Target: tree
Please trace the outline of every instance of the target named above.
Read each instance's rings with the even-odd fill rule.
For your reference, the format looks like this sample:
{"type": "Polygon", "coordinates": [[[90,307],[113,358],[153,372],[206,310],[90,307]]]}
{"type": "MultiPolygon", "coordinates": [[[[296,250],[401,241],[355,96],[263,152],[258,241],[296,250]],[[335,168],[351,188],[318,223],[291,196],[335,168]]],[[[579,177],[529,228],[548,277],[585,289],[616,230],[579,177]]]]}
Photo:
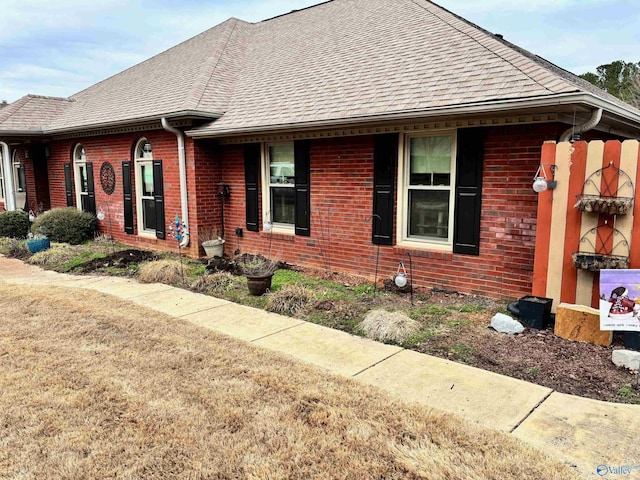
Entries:
{"type": "Polygon", "coordinates": [[[596,73],[590,72],[580,75],[580,77],[597,86],[628,103],[640,108],[640,62],[636,63],[619,60],[607,64],[599,65],[596,73]]]}

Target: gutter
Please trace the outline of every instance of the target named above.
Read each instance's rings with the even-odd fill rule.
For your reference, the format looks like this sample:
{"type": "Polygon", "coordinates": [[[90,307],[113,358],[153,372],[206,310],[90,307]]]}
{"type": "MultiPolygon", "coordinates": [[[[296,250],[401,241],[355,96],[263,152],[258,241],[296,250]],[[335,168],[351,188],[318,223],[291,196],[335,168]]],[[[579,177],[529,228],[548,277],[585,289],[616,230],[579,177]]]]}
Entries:
{"type": "Polygon", "coordinates": [[[629,120],[631,125],[640,130],[640,113],[623,107],[586,92],[573,92],[554,95],[493,101],[478,103],[400,111],[389,114],[382,114],[343,119],[335,119],[307,122],[300,122],[266,126],[242,127],[223,129],[200,129],[187,131],[186,135],[195,138],[210,138],[231,135],[239,135],[279,131],[353,126],[361,124],[382,121],[397,121],[430,116],[446,116],[494,113],[498,110],[503,111],[537,108],[546,108],[554,106],[582,104],[588,108],[600,108],[629,120]]]}
{"type": "Polygon", "coordinates": [[[177,139],[178,151],[179,173],[180,183],[180,188],[181,208],[182,220],[186,226],[183,238],[180,242],[179,247],[183,248],[189,245],[190,241],[188,209],[187,183],[186,178],[186,160],[184,138],[183,132],[169,125],[169,124],[165,116],[161,120],[162,127],[167,131],[176,135],[177,139]]]}
{"type": "Polygon", "coordinates": [[[593,109],[591,118],[586,122],[584,124],[573,127],[568,128],[559,138],[559,142],[565,142],[571,140],[574,134],[580,134],[590,130],[597,126],[600,121],[602,117],[603,110],[604,109],[600,108],[593,109]]]}
{"type": "Polygon", "coordinates": [[[0,147],[2,151],[2,166],[4,173],[3,178],[5,186],[5,210],[9,210],[11,211],[16,209],[15,194],[15,187],[13,179],[13,172],[9,146],[6,142],[0,141],[0,147]]]}

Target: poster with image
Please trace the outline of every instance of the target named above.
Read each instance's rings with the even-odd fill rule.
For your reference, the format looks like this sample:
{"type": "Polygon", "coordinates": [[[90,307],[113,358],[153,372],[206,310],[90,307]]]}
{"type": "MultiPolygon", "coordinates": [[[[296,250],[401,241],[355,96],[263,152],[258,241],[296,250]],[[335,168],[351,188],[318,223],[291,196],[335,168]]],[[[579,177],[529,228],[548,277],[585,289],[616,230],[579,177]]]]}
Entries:
{"type": "Polygon", "coordinates": [[[606,330],[640,332],[640,270],[600,270],[600,330],[606,330]]]}

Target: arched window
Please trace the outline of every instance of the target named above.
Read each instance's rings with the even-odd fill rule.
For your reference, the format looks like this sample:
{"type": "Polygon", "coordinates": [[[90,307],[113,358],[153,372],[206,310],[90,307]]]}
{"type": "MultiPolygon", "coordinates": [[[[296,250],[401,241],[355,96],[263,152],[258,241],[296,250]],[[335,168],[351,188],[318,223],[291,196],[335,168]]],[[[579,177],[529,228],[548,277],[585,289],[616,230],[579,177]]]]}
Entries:
{"type": "Polygon", "coordinates": [[[87,161],[87,156],[86,151],[83,145],[79,143],[75,145],[73,152],[73,163],[76,199],[76,204],[84,211],[95,213],[95,199],[93,175],[93,164],[87,161]]]}
{"type": "Polygon", "coordinates": [[[14,186],[15,192],[16,208],[21,209],[27,209],[27,191],[25,165],[21,163],[17,150],[14,150],[12,157],[12,163],[14,186]]]}
{"type": "Polygon", "coordinates": [[[138,227],[138,233],[145,234],[156,236],[157,220],[154,181],[153,154],[152,146],[144,136],[136,144],[134,151],[136,195],[136,203],[138,227]]]}

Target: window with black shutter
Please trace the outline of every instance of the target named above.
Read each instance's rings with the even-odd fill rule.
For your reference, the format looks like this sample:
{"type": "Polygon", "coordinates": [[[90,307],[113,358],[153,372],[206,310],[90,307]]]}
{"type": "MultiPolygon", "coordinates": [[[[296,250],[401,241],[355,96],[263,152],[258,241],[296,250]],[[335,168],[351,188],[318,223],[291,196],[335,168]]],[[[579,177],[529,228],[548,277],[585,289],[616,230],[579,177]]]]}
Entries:
{"type": "Polygon", "coordinates": [[[166,234],[165,219],[164,191],[163,178],[162,160],[153,160],[153,193],[155,205],[155,233],[157,238],[164,239],[166,234]]]}
{"type": "Polygon", "coordinates": [[[310,140],[294,141],[294,148],[295,164],[294,168],[295,180],[295,235],[310,236],[311,209],[310,184],[310,140]]]}
{"type": "Polygon", "coordinates": [[[68,208],[74,206],[74,200],[73,202],[74,192],[73,187],[72,176],[71,163],[64,163],[64,170],[65,186],[66,204],[68,208]]]}
{"type": "Polygon", "coordinates": [[[133,200],[132,185],[131,166],[131,162],[127,161],[123,161],[122,164],[123,189],[124,227],[125,234],[134,234],[134,223],[133,200]]]}

